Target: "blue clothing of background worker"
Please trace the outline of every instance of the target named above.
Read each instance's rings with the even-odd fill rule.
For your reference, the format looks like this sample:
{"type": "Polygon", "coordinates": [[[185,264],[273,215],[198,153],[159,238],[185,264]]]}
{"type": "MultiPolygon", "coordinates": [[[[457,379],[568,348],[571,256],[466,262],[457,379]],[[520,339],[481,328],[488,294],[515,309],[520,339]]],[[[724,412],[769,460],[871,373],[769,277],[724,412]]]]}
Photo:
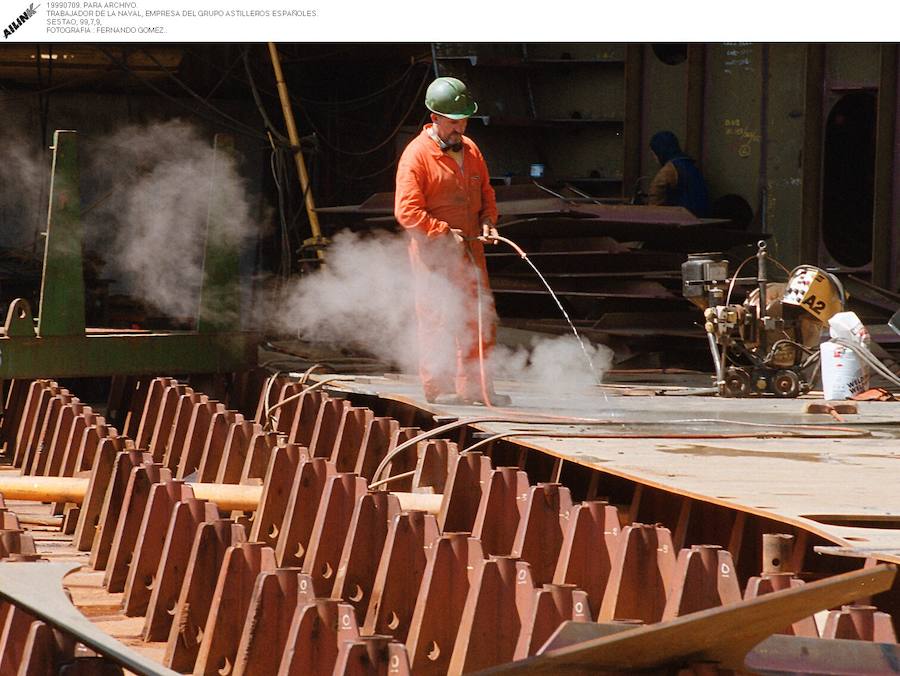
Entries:
{"type": "Polygon", "coordinates": [[[684,153],[675,134],[669,131],[659,131],[650,140],[650,147],[660,163],[661,168],[651,182],[648,194],[648,203],[652,205],[677,206],[685,207],[698,217],[707,217],[709,207],[706,183],[694,160],[684,153]]]}

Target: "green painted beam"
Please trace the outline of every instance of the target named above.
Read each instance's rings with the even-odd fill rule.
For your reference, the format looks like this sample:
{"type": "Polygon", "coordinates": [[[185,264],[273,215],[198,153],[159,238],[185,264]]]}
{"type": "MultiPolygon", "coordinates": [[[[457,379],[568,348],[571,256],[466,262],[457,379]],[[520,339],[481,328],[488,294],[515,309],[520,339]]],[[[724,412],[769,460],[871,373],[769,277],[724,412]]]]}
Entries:
{"type": "Polygon", "coordinates": [[[76,135],[74,131],[56,130],[54,134],[53,157],[43,273],[39,313],[38,334],[42,336],[70,336],[83,335],[85,331],[85,295],[82,252],[83,232],[80,217],[81,211],[77,159],[76,135]]]}
{"type": "Polygon", "coordinates": [[[257,362],[257,345],[261,337],[255,333],[231,333],[91,334],[83,336],[0,337],[0,378],[83,377],[122,375],[176,375],[198,373],[225,373],[252,368],[257,362]]]}
{"type": "Polygon", "coordinates": [[[225,166],[233,160],[233,142],[229,137],[217,136],[210,188],[203,287],[197,332],[155,333],[122,333],[112,329],[86,333],[79,184],[75,132],[58,130],[54,135],[54,150],[39,321],[35,337],[30,307],[22,298],[13,302],[0,338],[0,378],[79,377],[133,375],[224,373],[247,369],[256,364],[259,335],[237,331],[240,325],[239,264],[240,237],[235,233],[229,188],[223,179],[225,166]]]}
{"type": "Polygon", "coordinates": [[[240,225],[234,222],[233,208],[234,196],[224,180],[225,170],[234,157],[234,143],[231,135],[217,134],[214,139],[213,167],[210,187],[208,217],[198,324],[198,332],[234,331],[240,328],[239,249],[241,243],[240,225]]]}

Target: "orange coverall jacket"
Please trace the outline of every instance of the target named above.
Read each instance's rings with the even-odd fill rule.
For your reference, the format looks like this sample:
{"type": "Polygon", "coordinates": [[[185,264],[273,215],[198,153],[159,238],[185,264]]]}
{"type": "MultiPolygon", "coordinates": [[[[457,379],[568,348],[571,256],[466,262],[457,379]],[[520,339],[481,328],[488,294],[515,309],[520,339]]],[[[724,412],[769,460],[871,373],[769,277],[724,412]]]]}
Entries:
{"type": "Polygon", "coordinates": [[[420,374],[426,397],[452,392],[469,399],[481,399],[481,380],[479,371],[478,312],[479,282],[481,286],[482,346],[486,356],[494,343],[495,315],[488,283],[483,244],[475,238],[482,234],[482,222],[497,222],[496,200],[485,161],[476,144],[464,135],[462,167],[431,138],[429,123],[407,146],[400,159],[396,176],[395,217],[410,235],[409,254],[414,275],[418,326],[420,374]],[[444,276],[462,292],[461,309],[451,312],[442,301],[434,282],[435,274],[444,276]],[[467,240],[463,246],[453,244],[450,228],[459,229],[467,240]]]}

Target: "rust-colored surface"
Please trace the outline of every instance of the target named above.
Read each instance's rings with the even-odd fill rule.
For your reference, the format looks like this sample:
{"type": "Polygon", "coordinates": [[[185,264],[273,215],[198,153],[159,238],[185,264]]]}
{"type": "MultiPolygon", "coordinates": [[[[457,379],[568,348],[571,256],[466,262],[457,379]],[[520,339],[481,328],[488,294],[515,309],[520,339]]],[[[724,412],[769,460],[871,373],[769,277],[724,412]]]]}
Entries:
{"type": "Polygon", "coordinates": [[[688,549],[683,549],[679,552],[673,580],[662,617],[663,621],[715,607],[740,602],[741,596],[735,566],[729,552],[713,545],[695,545],[688,549]]]}
{"type": "Polygon", "coordinates": [[[57,647],[52,630],[44,623],[36,620],[31,616],[17,607],[0,600],[0,674],[34,674],[51,673],[54,664],[63,658],[72,656],[72,646],[62,650],[57,647]]]}
{"type": "MultiPolygon", "coordinates": [[[[84,612],[174,669],[185,672],[248,674],[436,674],[469,672],[533,656],[564,622],[627,621],[650,624],[741,601],[741,587],[730,553],[721,547],[690,542],[689,512],[678,513],[678,540],[689,545],[676,552],[668,528],[637,523],[620,529],[623,519],[642,510],[640,493],[620,508],[601,500],[574,501],[569,487],[557,481],[537,482],[521,467],[494,467],[490,454],[458,452],[464,437],[423,440],[390,463],[387,475],[410,474],[388,485],[389,489],[442,495],[440,512],[401,511],[398,496],[366,488],[374,469],[393,448],[418,434],[420,429],[351,404],[283,381],[272,387],[268,402],[260,395],[257,410],[270,412],[276,432],[245,418],[226,401],[216,401],[167,377],[124,383],[120,407],[138,446],[71,394],[47,380],[12,388],[19,403],[0,433],[10,441],[6,451],[34,474],[90,476],[78,516],[76,531],[68,546],[92,565],[72,581],[73,596],[84,612]],[[174,477],[192,471],[212,482],[263,484],[257,509],[225,518],[214,503],[195,499],[189,485],[174,477]],[[292,439],[307,439],[316,449],[314,454],[292,439]],[[293,401],[273,409],[283,397],[293,397],[293,401]]],[[[44,674],[67,656],[45,626],[0,603],[2,657],[44,674]]],[[[9,505],[0,504],[0,558],[32,559],[56,555],[46,544],[67,540],[52,524],[34,539],[9,505]]],[[[866,641],[896,642],[889,614],[858,604],[829,614],[826,636],[866,641]]],[[[746,599],[802,584],[792,573],[768,572],[747,582],[743,595],[746,599]]],[[[799,636],[817,636],[813,617],[784,629],[799,636]]],[[[716,673],[714,665],[695,663],[693,673],[716,673]]]]}
{"type": "MultiPolygon", "coordinates": [[[[46,476],[73,476],[76,469],[76,463],[80,457],[84,458],[86,449],[90,457],[94,455],[93,451],[97,448],[97,439],[101,434],[97,428],[102,428],[102,434],[109,433],[104,418],[98,415],[89,407],[84,406],[79,415],[75,416],[68,438],[61,446],[48,465],[46,476]]],[[[90,465],[92,466],[93,457],[91,457],[90,465]]]]}
{"type": "MultiPolygon", "coordinates": [[[[120,515],[130,496],[128,492],[133,471],[143,467],[143,463],[152,464],[152,460],[149,455],[136,450],[130,450],[117,454],[111,477],[107,480],[108,484],[100,513],[96,531],[92,542],[90,562],[95,569],[105,570],[117,533],[116,529],[120,515]]],[[[141,477],[145,486],[145,490],[150,490],[146,483],[146,476],[141,477]]]]}
{"type": "Polygon", "coordinates": [[[192,406],[181,451],[178,460],[175,478],[182,479],[190,475],[198,469],[202,460],[205,443],[210,431],[214,416],[225,411],[224,405],[217,401],[208,399],[192,406]]]}
{"type": "Polygon", "coordinates": [[[284,512],[281,526],[279,530],[276,551],[278,565],[284,567],[301,566],[309,546],[309,542],[322,494],[325,488],[328,475],[333,472],[333,466],[322,458],[312,458],[299,463],[290,484],[291,490],[284,512]]]}
{"type": "MultiPolygon", "coordinates": [[[[749,578],[745,588],[744,598],[749,599],[776,591],[793,588],[803,585],[804,583],[792,573],[765,573],[761,576],[749,578]]],[[[819,633],[814,617],[807,617],[788,626],[778,633],[811,638],[819,638],[819,633]]]]}
{"type": "Polygon", "coordinates": [[[475,571],[480,568],[484,557],[480,541],[464,533],[446,533],[435,542],[432,554],[428,561],[412,618],[407,643],[412,670],[418,674],[442,674],[447,673],[466,601],[475,576],[475,571]]]}
{"type": "Polygon", "coordinates": [[[68,404],[61,409],[50,439],[43,451],[38,454],[38,461],[34,473],[47,476],[61,476],[60,469],[65,451],[75,426],[76,417],[83,419],[85,408],[76,398],[72,398],[68,404]]]}
{"type": "Polygon", "coordinates": [[[322,457],[328,459],[332,457],[334,447],[340,425],[345,413],[350,407],[349,401],[342,399],[329,399],[322,399],[309,444],[310,454],[314,457],[322,457]]]}
{"type": "Polygon", "coordinates": [[[430,439],[418,443],[417,452],[417,461],[414,475],[411,482],[413,490],[420,492],[430,492],[438,494],[444,494],[451,467],[455,466],[458,461],[458,448],[456,444],[445,439],[430,439]]]}
{"type": "MultiPolygon", "coordinates": [[[[389,463],[384,471],[383,476],[392,476],[414,472],[418,464],[418,456],[416,452],[409,452],[396,457],[389,463]]],[[[393,427],[387,450],[387,454],[398,446],[418,436],[422,431],[416,427],[393,427]]],[[[413,477],[409,476],[404,478],[392,481],[390,485],[391,490],[400,491],[411,491],[413,477]]]]}
{"type": "Polygon", "coordinates": [[[308,551],[303,561],[302,569],[312,580],[316,596],[326,598],[331,596],[340,562],[343,548],[354,512],[355,505],[367,491],[366,480],[353,473],[335,473],[328,476],[310,536],[308,551]]]}
{"type": "Polygon", "coordinates": [[[237,652],[233,673],[237,676],[256,673],[276,674],[282,657],[285,652],[293,618],[298,605],[303,606],[315,599],[311,579],[297,568],[279,568],[275,570],[262,570],[256,578],[237,652]]]}
{"type": "Polygon", "coordinates": [[[197,470],[198,482],[215,482],[219,473],[219,469],[224,457],[226,445],[232,426],[242,424],[244,420],[243,415],[235,411],[225,410],[218,410],[213,416],[209,424],[206,438],[202,446],[203,450],[197,470]]]}
{"type": "Polygon", "coordinates": [[[565,530],[569,524],[569,514],[572,508],[572,501],[569,489],[556,483],[541,483],[529,488],[525,502],[525,510],[516,533],[512,548],[511,555],[529,563],[534,584],[539,586],[552,581],[563,540],[565,530]]]}
{"type": "Polygon", "coordinates": [[[454,457],[449,469],[438,519],[438,525],[442,532],[473,532],[483,494],[483,487],[489,485],[491,473],[491,460],[476,451],[454,457]]]}
{"type": "Polygon", "coordinates": [[[172,625],[173,611],[176,607],[182,587],[182,583],[187,574],[192,547],[201,524],[210,523],[218,519],[218,511],[215,504],[189,497],[173,504],[171,517],[159,557],[159,564],[155,574],[149,599],[147,603],[147,611],[143,631],[144,641],[163,641],[167,639],[172,625]]]}
{"type": "Polygon", "coordinates": [[[40,391],[37,411],[28,436],[28,440],[22,463],[23,474],[36,474],[35,469],[37,465],[37,457],[44,443],[48,428],[55,419],[64,397],[69,399],[68,390],[57,387],[51,386],[40,391]]]}
{"type": "Polygon", "coordinates": [[[891,618],[888,614],[878,611],[876,607],[869,605],[849,605],[837,610],[830,611],[822,633],[822,638],[843,639],[870,641],[881,643],[897,643],[897,637],[892,624],[891,618]]]}
{"type": "MultiPolygon", "coordinates": [[[[257,419],[267,426],[282,434],[289,433],[295,423],[301,405],[297,398],[301,393],[303,389],[298,383],[284,382],[280,387],[274,402],[270,402],[257,419]],[[274,404],[279,404],[279,408],[273,410],[274,404]]],[[[304,447],[310,445],[307,438],[303,443],[304,447]]]]}
{"type": "Polygon", "coordinates": [[[308,674],[331,674],[337,662],[339,644],[347,640],[356,640],[360,635],[352,607],[333,599],[316,599],[300,607],[294,615],[287,642],[287,649],[284,654],[278,672],[279,676],[304,676],[308,674]]]}
{"type": "Polygon", "coordinates": [[[474,671],[514,660],[516,648],[525,618],[531,613],[534,589],[528,564],[509,557],[492,556],[480,563],[467,597],[450,663],[450,673],[460,673],[474,671]]]}
{"type": "Polygon", "coordinates": [[[20,426],[25,419],[25,410],[29,403],[29,392],[35,384],[43,381],[30,381],[18,379],[10,382],[8,388],[8,393],[6,401],[6,414],[12,420],[17,421],[17,424],[0,426],[0,444],[7,449],[7,456],[12,458],[15,454],[16,441],[20,426]]]}
{"type": "Polygon", "coordinates": [[[384,548],[373,586],[372,596],[363,628],[365,634],[388,634],[402,641],[406,640],[416,600],[427,563],[426,550],[430,550],[439,536],[435,516],[424,512],[402,512],[393,518],[389,528],[384,548]]]}
{"type": "Polygon", "coordinates": [[[348,407],[343,410],[342,417],[335,437],[331,459],[338,472],[354,472],[359,458],[363,450],[363,444],[368,426],[374,418],[374,414],[370,409],[363,407],[348,407]]]}
{"type": "Polygon", "coordinates": [[[287,507],[299,466],[308,460],[308,450],[293,443],[286,446],[272,448],[260,505],[256,512],[250,535],[250,541],[263,542],[273,547],[277,545],[287,507]]]}
{"type": "Polygon", "coordinates": [[[240,483],[263,482],[266,474],[272,451],[278,443],[278,435],[273,432],[255,431],[249,442],[247,454],[241,472],[240,483]]]}
{"type": "Polygon", "coordinates": [[[350,523],[335,581],[333,595],[344,599],[354,607],[357,617],[366,618],[379,564],[391,524],[400,513],[399,499],[384,491],[364,494],[357,500],[354,513],[350,523]]]}
{"type": "Polygon", "coordinates": [[[26,397],[20,413],[20,418],[14,435],[11,424],[3,424],[4,435],[8,440],[7,445],[7,456],[12,455],[12,463],[14,467],[22,467],[27,450],[28,438],[38,412],[40,402],[44,390],[49,387],[50,381],[46,380],[35,380],[30,383],[26,397]],[[10,440],[14,451],[10,454],[10,440]]]}
{"type": "Polygon", "coordinates": [[[485,555],[508,556],[512,550],[526,504],[529,488],[528,476],[525,472],[512,467],[501,467],[493,471],[481,499],[473,528],[473,536],[481,539],[485,555]]]}
{"type": "Polygon", "coordinates": [[[572,584],[586,592],[593,617],[598,615],[611,570],[611,559],[619,545],[620,526],[616,508],[603,501],[590,501],[575,505],[569,513],[569,525],[562,544],[553,579],[554,584],[572,584]]]}
{"type": "MultiPolygon", "coordinates": [[[[210,400],[207,396],[201,393],[195,392],[190,388],[186,388],[184,392],[178,396],[175,408],[174,419],[165,442],[165,448],[162,463],[172,471],[176,471],[179,465],[182,452],[195,406],[210,400]]],[[[154,454],[158,453],[155,448],[154,454]]]]}
{"type": "Polygon", "coordinates": [[[572,585],[545,584],[542,588],[536,589],[529,613],[523,619],[523,625],[515,650],[515,659],[523,659],[536,653],[564,621],[588,622],[592,619],[586,593],[572,585]]]}
{"type": "Polygon", "coordinates": [[[312,441],[316,421],[325,396],[319,391],[307,392],[303,391],[297,402],[297,410],[287,427],[290,441],[309,447],[312,441]]]}
{"type": "Polygon", "coordinates": [[[407,676],[411,674],[407,652],[403,644],[395,641],[391,641],[389,636],[361,636],[354,640],[343,640],[336,661],[334,674],[341,676],[407,676]]]}
{"type": "Polygon", "coordinates": [[[182,384],[173,384],[166,388],[157,406],[148,410],[148,414],[152,416],[155,410],[156,415],[148,445],[148,449],[156,462],[163,462],[168,446],[169,439],[175,420],[181,398],[190,392],[190,388],[182,384]]]}
{"type": "Polygon", "coordinates": [[[624,528],[621,535],[622,541],[614,558],[607,590],[598,615],[598,621],[625,620],[639,620],[645,623],[653,623],[661,620],[675,570],[676,554],[672,551],[671,536],[668,529],[644,524],[634,524],[624,528]]]}
{"type": "Polygon", "coordinates": [[[7,559],[23,561],[32,560],[37,560],[41,557],[37,553],[32,535],[24,532],[17,527],[15,528],[5,528],[0,531],[0,559],[7,559]]]}
{"type": "Polygon", "coordinates": [[[110,546],[109,558],[105,569],[104,586],[111,592],[124,592],[129,567],[133,562],[146,507],[151,493],[157,484],[171,480],[170,471],[158,464],[147,464],[132,468],[123,499],[123,505],[115,525],[115,533],[110,546]]]}
{"type": "Polygon", "coordinates": [[[174,617],[166,646],[165,664],[176,671],[192,671],[198,656],[214,597],[219,573],[229,547],[246,541],[246,531],[243,526],[228,520],[217,520],[200,524],[197,530],[178,600],[173,613],[174,617]]]}
{"type": "Polygon", "coordinates": [[[152,485],[135,540],[133,553],[130,558],[124,590],[123,608],[126,615],[131,616],[146,615],[152,590],[157,586],[157,572],[165,545],[171,521],[176,505],[194,496],[189,486],[178,480],[169,480],[164,482],[157,482],[152,485]]]}
{"type": "Polygon", "coordinates": [[[355,471],[367,480],[372,481],[376,468],[389,449],[392,438],[400,426],[398,421],[392,418],[384,417],[373,417],[367,427],[362,444],[362,450],[358,459],[355,471]]]}
{"type": "Polygon", "coordinates": [[[165,399],[167,391],[172,387],[175,382],[172,378],[162,377],[150,381],[135,439],[136,445],[141,448],[149,448],[165,399]]]}
{"type": "Polygon", "coordinates": [[[226,550],[218,577],[194,668],[194,674],[214,674],[229,673],[234,667],[242,629],[250,606],[255,581],[260,573],[274,571],[276,567],[274,550],[262,543],[246,542],[233,545],[226,550]]]}
{"type": "Polygon", "coordinates": [[[251,444],[255,436],[262,432],[262,427],[254,422],[241,419],[230,424],[224,443],[217,473],[211,481],[227,484],[236,484],[241,482],[244,468],[250,454],[251,444]]]}
{"type": "MultiPolygon", "coordinates": [[[[100,521],[103,506],[109,485],[116,472],[117,460],[119,448],[114,438],[97,438],[96,450],[93,470],[91,472],[86,495],[82,503],[74,535],[75,545],[80,551],[89,551],[92,547],[100,521]]],[[[85,432],[86,438],[90,432],[90,429],[85,432]]]]}

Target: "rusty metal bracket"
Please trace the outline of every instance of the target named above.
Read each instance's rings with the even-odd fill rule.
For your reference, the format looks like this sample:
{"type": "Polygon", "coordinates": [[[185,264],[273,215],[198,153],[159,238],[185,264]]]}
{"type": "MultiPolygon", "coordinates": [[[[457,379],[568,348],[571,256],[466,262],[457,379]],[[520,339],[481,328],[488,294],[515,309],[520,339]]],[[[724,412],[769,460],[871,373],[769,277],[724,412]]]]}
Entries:
{"type": "Polygon", "coordinates": [[[757,644],[782,628],[817,611],[887,590],[893,583],[897,570],[895,565],[885,564],[820,580],[795,588],[771,593],[754,599],[694,613],[671,621],[634,628],[601,638],[597,638],[547,651],[536,657],[495,667],[481,672],[485,674],[543,674],[584,673],[585,668],[595,671],[629,669],[647,669],[693,661],[700,662],[716,662],[726,669],[741,669],[746,655],[757,644]]]}
{"type": "Polygon", "coordinates": [[[0,596],[44,622],[73,636],[85,645],[135,673],[148,676],[176,676],[177,673],[131,650],[96,627],[75,608],[66,596],[63,587],[63,579],[69,573],[81,567],[78,563],[5,563],[0,563],[0,596]]]}

